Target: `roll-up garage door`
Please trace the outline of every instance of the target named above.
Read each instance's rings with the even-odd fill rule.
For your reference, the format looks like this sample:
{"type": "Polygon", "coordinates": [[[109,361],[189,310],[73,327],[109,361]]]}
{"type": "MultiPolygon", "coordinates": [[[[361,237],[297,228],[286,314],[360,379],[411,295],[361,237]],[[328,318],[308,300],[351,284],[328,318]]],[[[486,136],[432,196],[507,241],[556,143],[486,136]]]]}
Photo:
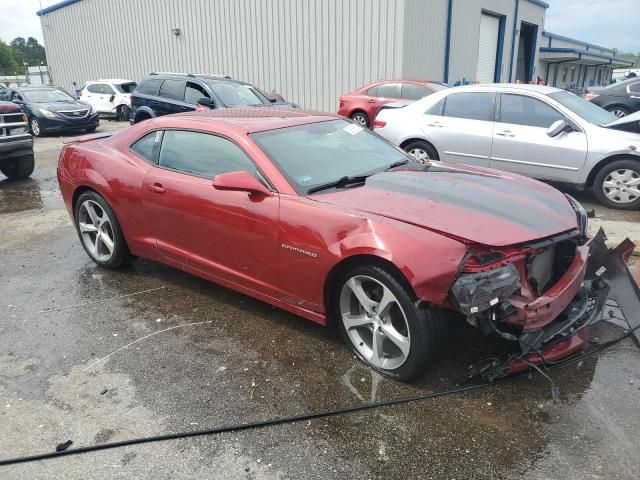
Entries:
{"type": "Polygon", "coordinates": [[[499,20],[497,17],[483,13],[481,16],[479,40],[478,61],[477,75],[476,78],[480,83],[489,83],[494,82],[495,76],[496,59],[499,33],[499,20]]]}

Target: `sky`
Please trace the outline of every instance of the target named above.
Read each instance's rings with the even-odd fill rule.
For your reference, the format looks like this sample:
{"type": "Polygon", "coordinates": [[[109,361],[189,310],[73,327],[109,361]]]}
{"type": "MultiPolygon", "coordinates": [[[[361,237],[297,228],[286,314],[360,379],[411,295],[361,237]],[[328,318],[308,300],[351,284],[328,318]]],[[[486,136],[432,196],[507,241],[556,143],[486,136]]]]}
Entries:
{"type": "MultiPolygon", "coordinates": [[[[550,32],[622,51],[636,53],[640,52],[640,28],[638,24],[640,17],[640,0],[547,0],[550,6],[547,12],[545,27],[550,32]]],[[[59,2],[59,0],[0,0],[0,38],[7,43],[17,36],[27,37],[32,36],[43,42],[39,19],[35,13],[41,6],[46,7],[59,2]]]]}

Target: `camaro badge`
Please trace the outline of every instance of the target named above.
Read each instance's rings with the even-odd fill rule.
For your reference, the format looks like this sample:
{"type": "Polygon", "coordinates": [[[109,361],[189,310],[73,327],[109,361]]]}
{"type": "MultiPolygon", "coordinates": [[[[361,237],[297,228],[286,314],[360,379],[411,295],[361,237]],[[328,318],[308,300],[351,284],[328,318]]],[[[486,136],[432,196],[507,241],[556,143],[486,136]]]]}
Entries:
{"type": "Polygon", "coordinates": [[[302,249],[288,245],[282,242],[281,247],[288,250],[314,258],[318,257],[317,253],[312,252],[302,249]]]}

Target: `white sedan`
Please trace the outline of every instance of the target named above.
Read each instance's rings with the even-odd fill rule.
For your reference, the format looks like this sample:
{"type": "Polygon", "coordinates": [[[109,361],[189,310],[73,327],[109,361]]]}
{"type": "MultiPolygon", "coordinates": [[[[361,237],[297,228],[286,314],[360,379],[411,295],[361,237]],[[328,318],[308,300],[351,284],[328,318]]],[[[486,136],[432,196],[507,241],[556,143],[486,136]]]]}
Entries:
{"type": "Polygon", "coordinates": [[[633,115],[618,120],[614,115],[567,91],[545,86],[505,84],[459,86],[438,92],[410,104],[397,103],[384,106],[374,121],[374,131],[402,148],[420,161],[434,160],[468,164],[505,170],[552,182],[570,184],[579,188],[592,188],[600,203],[612,208],[631,209],[640,207],[640,134],[631,131],[640,119],[633,115]]]}
{"type": "Polygon", "coordinates": [[[131,109],[131,94],[135,89],[137,85],[134,81],[121,79],[104,79],[106,80],[90,81],[86,83],[81,92],[79,100],[87,103],[93,107],[101,116],[114,118],[121,121],[125,121],[129,120],[131,109]]]}

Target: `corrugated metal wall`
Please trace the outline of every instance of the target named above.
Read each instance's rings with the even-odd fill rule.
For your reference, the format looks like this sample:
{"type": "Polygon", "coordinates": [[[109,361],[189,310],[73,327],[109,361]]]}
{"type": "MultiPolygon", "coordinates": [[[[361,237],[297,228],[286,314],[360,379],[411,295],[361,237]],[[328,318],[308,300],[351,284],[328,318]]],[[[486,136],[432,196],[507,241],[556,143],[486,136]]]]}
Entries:
{"type": "Polygon", "coordinates": [[[85,81],[101,78],[126,78],[138,80],[151,71],[171,71],[201,73],[221,73],[250,82],[268,91],[275,89],[291,100],[307,108],[336,111],[339,96],[371,81],[402,76],[404,0],[194,0],[84,0],[44,15],[41,19],[49,66],[55,83],[71,91],[74,79],[81,86],[85,81]],[[172,35],[172,28],[180,28],[181,36],[172,35]]]}
{"type": "Polygon", "coordinates": [[[448,0],[406,0],[405,5],[405,20],[403,69],[402,78],[428,79],[442,81],[444,77],[448,0]]]}

